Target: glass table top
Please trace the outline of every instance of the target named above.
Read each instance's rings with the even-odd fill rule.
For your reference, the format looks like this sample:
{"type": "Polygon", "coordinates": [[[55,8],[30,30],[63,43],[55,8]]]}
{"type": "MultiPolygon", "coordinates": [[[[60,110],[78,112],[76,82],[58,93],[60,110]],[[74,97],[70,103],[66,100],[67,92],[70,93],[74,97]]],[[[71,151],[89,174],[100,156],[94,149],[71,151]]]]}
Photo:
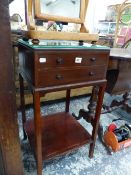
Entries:
{"type": "Polygon", "coordinates": [[[109,50],[110,48],[106,46],[96,45],[84,42],[83,41],[83,45],[80,45],[79,41],[72,41],[56,40],[40,40],[39,44],[33,44],[31,40],[25,41],[21,39],[17,42],[19,43],[27,46],[34,49],[42,49],[46,48],[44,49],[50,48],[48,49],[64,48],[64,49],[69,48],[87,49],[105,49],[109,50]]]}

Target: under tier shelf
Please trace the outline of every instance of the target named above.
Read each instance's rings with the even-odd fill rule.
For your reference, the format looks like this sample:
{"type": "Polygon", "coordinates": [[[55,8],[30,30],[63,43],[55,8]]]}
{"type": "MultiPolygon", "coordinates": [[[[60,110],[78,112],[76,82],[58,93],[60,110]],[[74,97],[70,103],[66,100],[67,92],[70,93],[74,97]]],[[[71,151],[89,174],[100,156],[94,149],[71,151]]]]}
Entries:
{"type": "MultiPolygon", "coordinates": [[[[41,120],[42,130],[42,154],[43,160],[48,159],[61,154],[68,152],[69,150],[73,150],[74,148],[78,148],[83,145],[89,143],[91,143],[91,137],[89,133],[85,130],[76,119],[74,119],[72,115],[68,113],[62,112],[63,113],[58,113],[49,115],[47,116],[41,117],[42,121],[41,120]]],[[[35,153],[35,146],[34,127],[34,121],[32,120],[28,121],[27,121],[25,125],[25,130],[28,136],[28,138],[32,149],[35,153]]]]}

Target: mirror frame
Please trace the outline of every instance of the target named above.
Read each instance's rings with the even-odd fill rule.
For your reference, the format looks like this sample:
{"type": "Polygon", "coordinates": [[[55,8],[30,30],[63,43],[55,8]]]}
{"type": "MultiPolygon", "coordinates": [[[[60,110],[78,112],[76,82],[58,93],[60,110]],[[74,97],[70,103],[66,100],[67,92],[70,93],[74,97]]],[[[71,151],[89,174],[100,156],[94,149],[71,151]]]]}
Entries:
{"type": "Polygon", "coordinates": [[[36,19],[45,20],[59,21],[64,22],[76,23],[80,24],[84,23],[86,11],[87,5],[88,7],[88,1],[90,0],[79,0],[81,1],[80,4],[80,17],[78,18],[74,18],[68,17],[58,16],[45,14],[41,12],[40,4],[40,0],[35,0],[35,14],[34,14],[36,19]]]}

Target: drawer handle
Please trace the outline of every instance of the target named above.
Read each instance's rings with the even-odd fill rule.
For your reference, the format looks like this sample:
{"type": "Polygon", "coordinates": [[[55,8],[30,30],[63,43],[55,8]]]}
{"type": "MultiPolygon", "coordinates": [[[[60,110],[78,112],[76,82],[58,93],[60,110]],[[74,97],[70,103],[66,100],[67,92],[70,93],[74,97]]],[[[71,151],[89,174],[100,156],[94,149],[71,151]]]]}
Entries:
{"type": "Polygon", "coordinates": [[[93,57],[90,59],[92,62],[96,61],[96,59],[97,58],[93,57]]]}
{"type": "Polygon", "coordinates": [[[57,75],[56,76],[57,81],[58,80],[62,80],[63,78],[63,76],[59,74],[57,75]]]}
{"type": "Polygon", "coordinates": [[[62,64],[63,63],[63,59],[61,58],[57,58],[56,63],[58,64],[62,64]]]}
{"type": "Polygon", "coordinates": [[[89,76],[94,76],[96,74],[93,72],[89,72],[89,76]]]}

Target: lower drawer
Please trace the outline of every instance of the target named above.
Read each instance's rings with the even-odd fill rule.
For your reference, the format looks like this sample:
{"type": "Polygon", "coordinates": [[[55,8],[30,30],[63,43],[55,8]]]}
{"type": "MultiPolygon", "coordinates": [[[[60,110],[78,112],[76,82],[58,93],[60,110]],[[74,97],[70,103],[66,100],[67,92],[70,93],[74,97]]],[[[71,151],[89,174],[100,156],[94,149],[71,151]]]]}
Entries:
{"type": "Polygon", "coordinates": [[[37,79],[35,83],[35,86],[40,87],[45,87],[59,85],[69,84],[90,81],[100,80],[106,77],[106,66],[95,66],[91,67],[77,68],[70,69],[63,69],[59,68],[55,69],[49,69],[47,70],[41,69],[38,71],[38,75],[37,79]]]}

